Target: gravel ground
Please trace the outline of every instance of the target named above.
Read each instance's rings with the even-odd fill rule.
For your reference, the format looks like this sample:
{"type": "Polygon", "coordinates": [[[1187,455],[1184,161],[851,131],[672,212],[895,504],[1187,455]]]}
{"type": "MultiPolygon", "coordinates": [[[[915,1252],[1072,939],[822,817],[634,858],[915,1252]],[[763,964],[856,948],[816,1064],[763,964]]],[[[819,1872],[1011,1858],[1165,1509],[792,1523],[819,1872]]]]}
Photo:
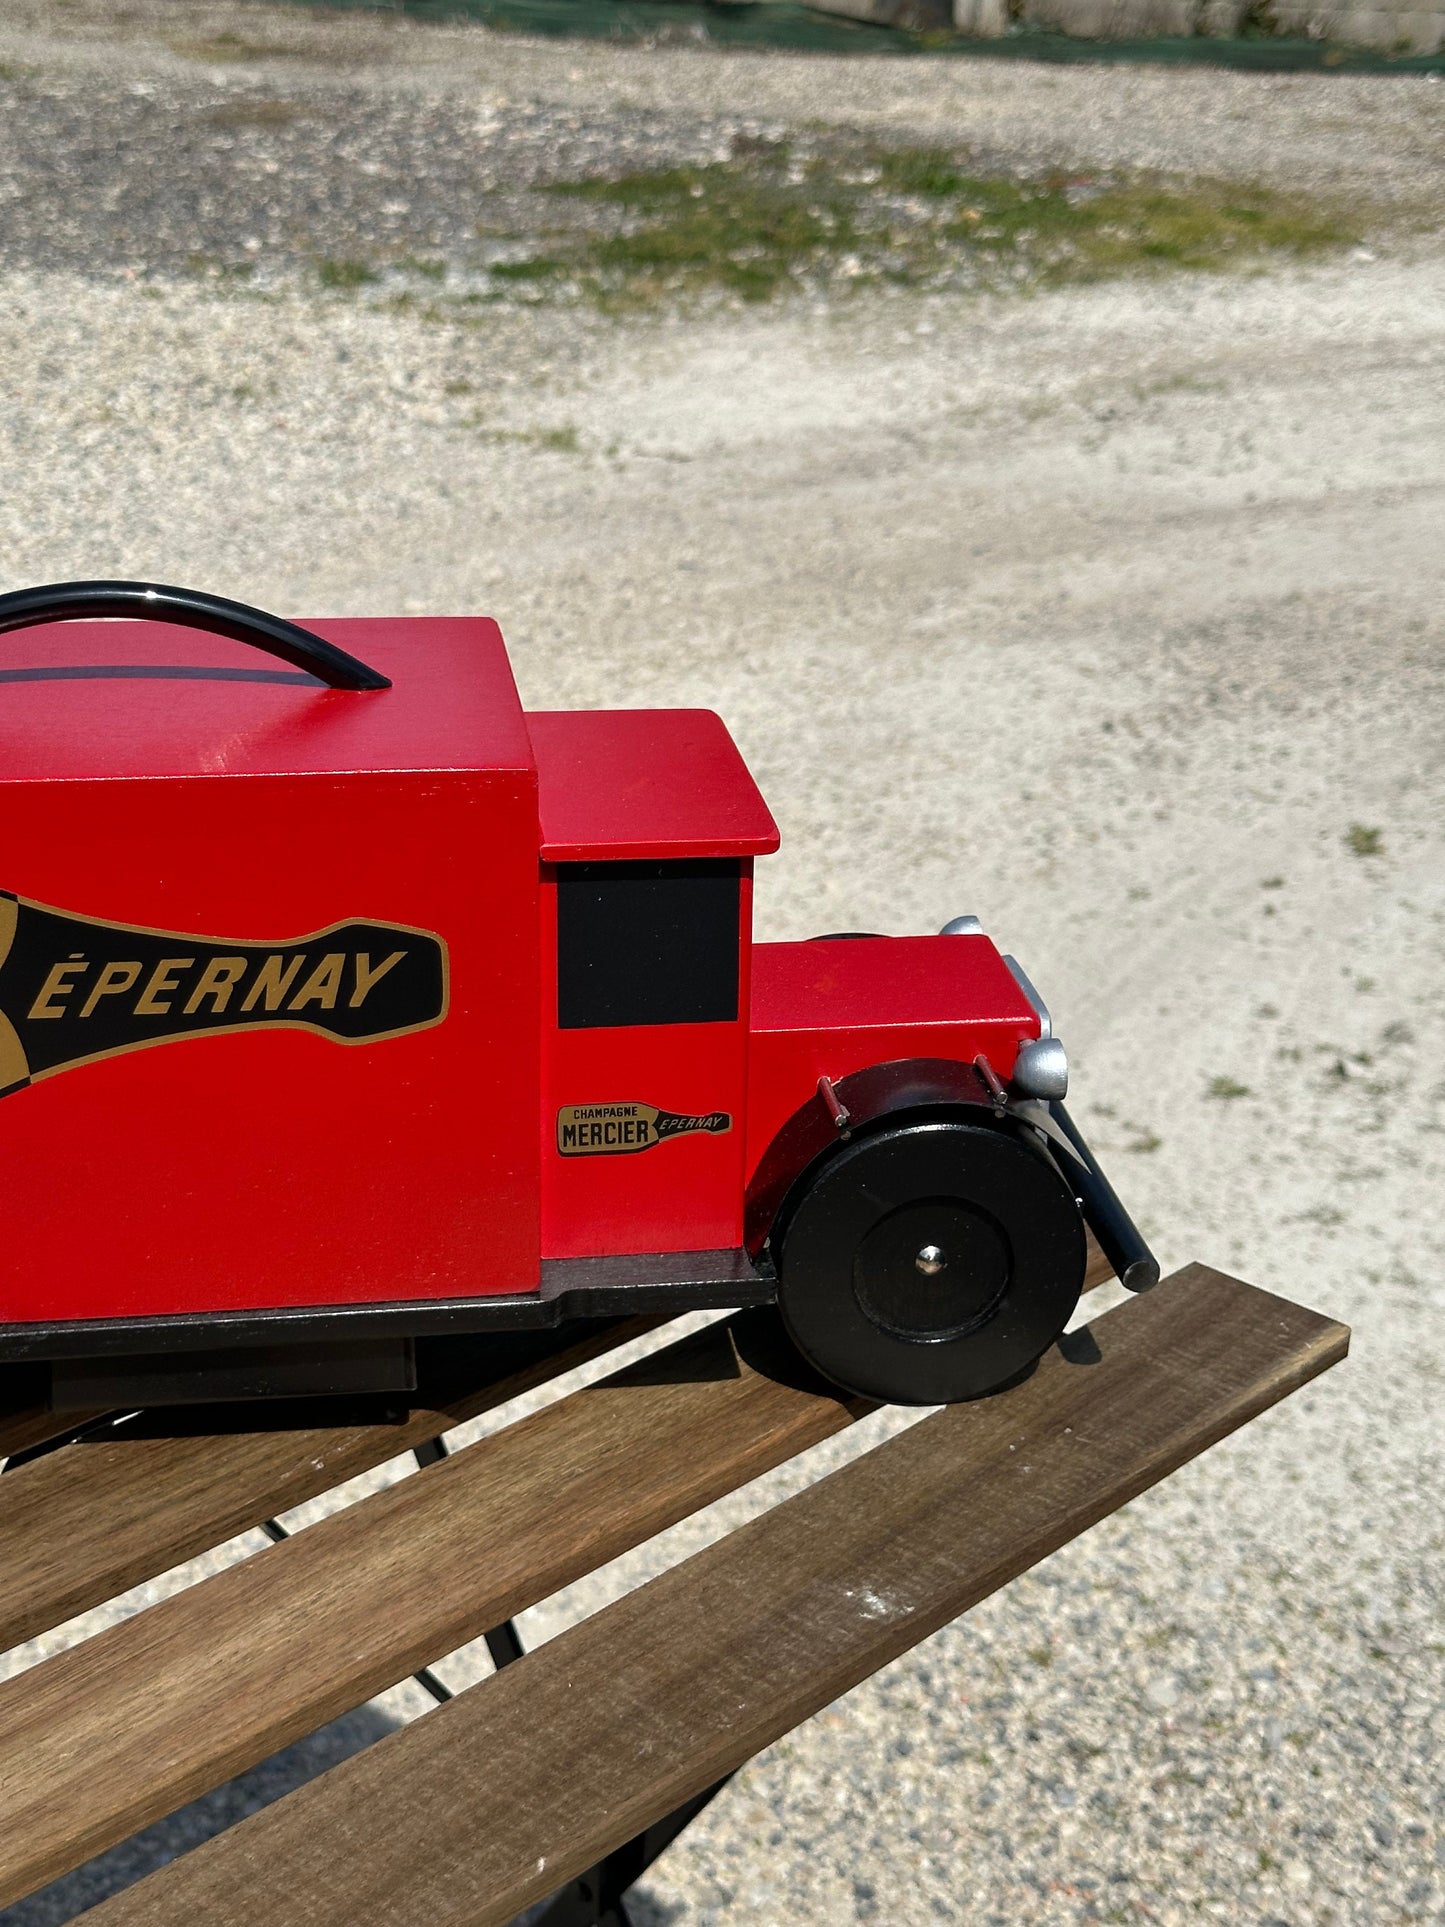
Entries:
{"type": "MultiPolygon", "coordinates": [[[[112,208],[156,207],[156,191],[213,219],[214,174],[246,146],[235,128],[206,127],[207,110],[244,98],[280,99],[301,107],[296,158],[325,160],[325,140],[310,119],[328,120],[339,164],[377,135],[364,175],[337,165],[330,180],[307,177],[306,186],[333,206],[366,207],[388,233],[382,202],[397,196],[384,174],[395,150],[422,219],[454,220],[431,183],[467,181],[505,166],[509,145],[528,153],[527,127],[546,117],[561,151],[603,140],[625,156],[711,121],[780,126],[832,124],[976,143],[983,152],[1016,153],[1037,163],[1174,169],[1368,198],[1412,210],[1425,203],[1439,219],[1438,179],[1445,162],[1445,88],[1436,77],[1276,75],[1139,66],[1055,68],[1006,61],[736,54],[534,41],[388,16],[210,0],[7,0],[0,14],[0,62],[20,84],[57,102],[35,184],[52,202],[62,228],[72,207],[89,208],[99,260],[112,258],[112,208]],[[96,177],[85,122],[92,115],[97,146],[129,137],[138,143],[129,164],[96,177]],[[173,161],[157,181],[139,178],[149,140],[168,147],[160,115],[171,118],[173,161]],[[414,117],[436,115],[430,142],[414,117]],[[116,101],[139,87],[129,111],[116,101]]],[[[302,191],[274,178],[268,198],[302,191]]],[[[26,122],[6,120],[24,147],[26,122]]]]}
{"type": "MultiPolygon", "coordinates": [[[[766,59],[537,44],[252,8],[134,5],[122,39],[99,7],[10,2],[0,36],[21,99],[0,152],[0,578],[8,584],[113,572],[194,581],[297,613],[491,609],[503,622],[530,703],[709,703],[728,717],[779,818],[786,841],[759,879],[763,937],[854,927],[921,931],[970,908],[1029,962],[1073,1050],[1079,1112],[1169,1266],[1201,1257],[1354,1323],[1352,1360],[896,1664],[756,1761],[655,1868],[633,1910],[641,1927],[728,1927],[734,1922],[1188,1923],[1200,1918],[1331,1927],[1445,1919],[1441,1470],[1445,1152],[1445,767],[1445,255],[1436,232],[1394,216],[1355,258],[1263,277],[1114,284],[1016,302],[905,297],[619,327],[590,314],[496,309],[469,328],[310,291],[290,264],[416,227],[431,249],[466,245],[459,201],[490,180],[510,192],[544,171],[712,139],[728,125],[823,120],[936,133],[1025,158],[1197,166],[1439,214],[1445,89],[1424,82],[766,59]],[[188,273],[190,254],[221,260],[252,232],[279,266],[266,299],[188,273]],[[232,32],[303,52],[259,66],[193,60],[164,45],[232,32]],[[254,131],[306,159],[305,184],[272,173],[276,237],[247,162],[254,131]],[[295,118],[218,125],[217,111],[262,99],[296,104],[295,118]],[[1351,847],[1352,825],[1380,831],[1377,855],[1351,847]]],[[[408,1686],[4,1915],[3,1927],[47,1927],[421,1707],[408,1686]]],[[[551,1634],[903,1420],[885,1414],[525,1616],[529,1641],[551,1634]]],[[[127,1609],[126,1601],[8,1659],[10,1671],[127,1609]]],[[[472,1649],[440,1662],[457,1685],[487,1671],[472,1649]]],[[[187,1567],[127,1603],[192,1581],[187,1567]]]]}

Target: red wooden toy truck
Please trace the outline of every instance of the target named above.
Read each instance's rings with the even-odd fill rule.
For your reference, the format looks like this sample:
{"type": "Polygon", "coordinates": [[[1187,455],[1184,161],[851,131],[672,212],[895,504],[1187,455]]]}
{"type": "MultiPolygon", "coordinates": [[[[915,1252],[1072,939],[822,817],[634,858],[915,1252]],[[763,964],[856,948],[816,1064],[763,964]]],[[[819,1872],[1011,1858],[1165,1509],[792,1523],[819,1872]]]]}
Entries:
{"type": "Polygon", "coordinates": [[[90,582],[0,596],[0,630],[30,628],[22,665],[0,669],[0,1153],[10,1198],[0,1259],[0,1362],[47,1363],[57,1407],[410,1388],[416,1338],[550,1324],[573,1317],[777,1301],[800,1351],[835,1382],[882,1399],[929,1404],[978,1396],[1022,1374],[1063,1329],[1082,1286],[1087,1221],[1126,1284],[1142,1289],[1158,1270],[1063,1109],[1065,1055],[1025,974],[967,917],[935,936],[752,943],[753,861],[778,845],[773,819],[722,723],[705,711],[522,712],[498,627],[485,619],[344,619],[304,629],[220,598],[158,586],[90,582]]]}

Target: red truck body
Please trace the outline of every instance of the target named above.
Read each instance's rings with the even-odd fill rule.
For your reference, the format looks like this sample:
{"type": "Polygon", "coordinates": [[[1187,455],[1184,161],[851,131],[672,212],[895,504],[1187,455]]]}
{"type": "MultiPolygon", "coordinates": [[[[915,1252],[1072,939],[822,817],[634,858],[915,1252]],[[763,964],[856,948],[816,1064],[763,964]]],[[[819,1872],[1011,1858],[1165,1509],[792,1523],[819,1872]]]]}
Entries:
{"type": "Polygon", "coordinates": [[[389,690],[328,689],[228,641],[142,621],[32,627],[0,682],[0,1161],[10,1202],[0,1256],[0,1328],[536,1294],[545,1262],[742,1248],[749,1195],[771,1146],[826,1080],[902,1059],[986,1060],[1004,1083],[1041,1018],[985,935],[753,944],[753,860],[778,846],[774,821],[722,723],[708,711],[523,713],[497,625],[484,619],[321,620],[310,629],[385,672],[389,690]]]}

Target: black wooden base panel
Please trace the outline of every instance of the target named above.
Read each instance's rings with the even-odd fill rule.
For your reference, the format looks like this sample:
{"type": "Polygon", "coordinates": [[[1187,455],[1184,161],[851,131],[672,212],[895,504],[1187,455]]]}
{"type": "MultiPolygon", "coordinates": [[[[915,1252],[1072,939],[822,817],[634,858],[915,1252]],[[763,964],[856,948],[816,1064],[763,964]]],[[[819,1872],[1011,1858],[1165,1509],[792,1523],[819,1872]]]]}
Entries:
{"type": "MultiPolygon", "coordinates": [[[[338,1359],[383,1340],[390,1347],[429,1337],[550,1330],[576,1320],[678,1314],[693,1309],[733,1308],[772,1301],[777,1281],[766,1257],[755,1262],[740,1248],[543,1261],[541,1287],[536,1293],[183,1314],[143,1318],[0,1324],[0,1365],[140,1356],[155,1364],[167,1354],[190,1354],[220,1370],[242,1374],[255,1363],[245,1354],[277,1354],[282,1347],[333,1348],[338,1359]]],[[[341,1383],[336,1391],[398,1390],[393,1350],[374,1384],[341,1383]]],[[[277,1385],[275,1396],[293,1395],[305,1389],[293,1383],[277,1385]]],[[[259,1394],[196,1391],[189,1396],[221,1397],[259,1394]]],[[[184,1367],[170,1367],[176,1382],[184,1376],[184,1367]]]]}

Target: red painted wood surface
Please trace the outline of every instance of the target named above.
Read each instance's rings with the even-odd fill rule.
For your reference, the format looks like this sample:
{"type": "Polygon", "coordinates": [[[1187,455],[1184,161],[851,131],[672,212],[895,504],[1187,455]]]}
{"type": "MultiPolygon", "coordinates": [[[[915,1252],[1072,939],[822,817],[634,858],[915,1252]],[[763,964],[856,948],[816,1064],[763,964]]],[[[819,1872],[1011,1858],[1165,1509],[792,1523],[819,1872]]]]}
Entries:
{"type": "MultiPolygon", "coordinates": [[[[540,1258],[695,1250],[740,1244],[746,1172],[819,1080],[896,1058],[988,1056],[1002,1077],[1038,1021],[985,937],[768,945],[751,952],[751,857],[777,847],[777,828],[722,720],[707,710],[522,713],[499,630],[487,620],[322,620],[313,628],[393,678],[391,689],[361,694],[310,687],[242,645],[152,622],[53,623],[7,639],[6,662],[41,674],[0,686],[0,892],[75,918],[74,982],[22,1004],[31,1031],[76,1036],[69,1069],[37,1069],[0,1029],[0,1161],[15,1199],[0,1260],[0,1325],[482,1296],[536,1289],[540,1258]],[[308,971],[325,954],[328,925],[391,925],[445,946],[450,975],[445,1016],[402,1034],[339,1041],[296,1023],[223,1025],[203,1034],[90,1049],[97,993],[125,932],[173,937],[178,972],[201,946],[306,946],[308,971]],[[736,859],[743,872],[735,1021],[556,1029],[554,865],[583,858],[736,859]],[[634,1157],[558,1158],[558,1107],[613,1102],[728,1120],[724,1129],[675,1136],[634,1157]],[[45,676],[88,666],[242,669],[262,680],[45,676]]],[[[6,952],[0,902],[0,1017],[19,968],[20,939],[6,952]]],[[[124,994],[144,1002],[151,964],[124,994]]]]}
{"type": "Polygon", "coordinates": [[[982,1051],[1003,1080],[1011,1074],[1020,1041],[1039,1035],[1039,1021],[989,937],[975,935],[880,938],[760,944],[753,949],[747,1169],[752,1174],[786,1119],[814,1096],[821,1075],[835,1081],[857,1070],[904,1059],[945,1058],[968,1064],[982,1051]]]}
{"type": "MultiPolygon", "coordinates": [[[[253,682],[71,680],[5,683],[0,697],[0,889],[77,917],[177,934],[176,957],[192,955],[183,938],[284,945],[348,920],[407,926],[441,938],[451,958],[446,1021],[412,1034],[346,1045],[304,1029],[255,1028],[193,1036],[88,1062],[0,1096],[0,1161],[12,1201],[0,1264],[0,1324],[527,1290],[538,1282],[537,825],[530,748],[496,626],[459,622],[319,623],[316,628],[394,677],[393,689],[362,694],[253,682]]],[[[166,627],[118,622],[40,627],[6,639],[6,662],[269,662],[243,646],[166,627]]],[[[114,940],[80,926],[74,945],[83,970],[88,950],[114,940]]],[[[56,1021],[84,1029],[84,996],[74,996],[56,1021]]]]}
{"type": "Polygon", "coordinates": [[[533,712],[526,717],[538,766],[543,857],[548,861],[747,856],[775,851],[780,844],[777,826],[721,718],[704,710],[637,710],[631,711],[533,712]]]}
{"type": "Polygon", "coordinates": [[[738,1018],[733,1022],[559,1030],[555,1024],[557,932],[555,868],[546,865],[542,889],[542,1255],[547,1258],[722,1248],[742,1244],[747,1113],[752,901],[751,861],[744,859],[740,893],[738,1018]],[[689,1133],[631,1156],[566,1157],[559,1154],[553,1122],[562,1106],[619,1101],[644,1103],[683,1114],[723,1113],[730,1120],[726,1131],[689,1133]]]}
{"type": "MultiPolygon", "coordinates": [[[[494,621],[479,618],[305,619],[302,624],[392,678],[392,689],[358,694],[299,683],[275,658],[237,642],[160,623],[108,621],[40,625],[2,638],[0,660],[6,670],[146,665],[269,671],[278,680],[44,679],[5,682],[0,695],[0,785],[56,781],[373,773],[420,770],[531,770],[531,749],[501,633],[494,621]]],[[[20,888],[7,870],[0,885],[20,888]]]]}

